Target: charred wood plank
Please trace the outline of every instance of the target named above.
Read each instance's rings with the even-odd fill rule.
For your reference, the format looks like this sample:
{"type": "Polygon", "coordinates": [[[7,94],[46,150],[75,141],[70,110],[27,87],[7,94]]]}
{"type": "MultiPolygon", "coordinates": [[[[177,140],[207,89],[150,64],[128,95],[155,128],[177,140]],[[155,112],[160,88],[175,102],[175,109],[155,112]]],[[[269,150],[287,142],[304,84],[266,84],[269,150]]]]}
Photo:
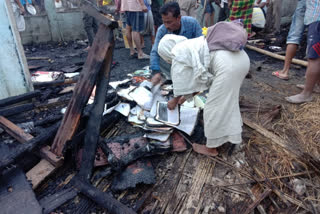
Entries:
{"type": "Polygon", "coordinates": [[[42,159],[41,161],[30,170],[26,173],[27,179],[31,181],[32,187],[34,189],[35,189],[40,185],[43,180],[55,171],[56,167],[50,163],[50,162],[45,159],[42,159]]]}
{"type": "Polygon", "coordinates": [[[70,100],[72,98],[68,97],[65,97],[65,96],[63,97],[59,97],[50,99],[45,101],[46,102],[40,103],[35,103],[35,107],[38,108],[47,108],[49,107],[62,105],[67,104],[70,100]]]}
{"type": "Polygon", "coordinates": [[[45,146],[40,149],[40,156],[44,159],[45,159],[49,162],[56,167],[60,167],[63,163],[63,158],[59,156],[56,155],[50,151],[50,147],[49,146],[45,146]]]}
{"type": "MultiPolygon", "coordinates": [[[[111,130],[114,126],[120,119],[122,116],[123,118],[122,114],[116,111],[113,111],[112,113],[104,115],[101,122],[100,128],[100,132],[102,131],[106,131],[111,130]]],[[[69,149],[75,148],[77,144],[78,145],[79,145],[84,142],[83,141],[86,133],[85,134],[85,130],[82,130],[77,133],[67,145],[66,147],[69,149]]]]}
{"type": "Polygon", "coordinates": [[[50,115],[42,120],[38,121],[38,120],[34,122],[34,126],[40,126],[45,125],[51,123],[53,123],[57,121],[62,119],[62,115],[60,114],[58,115],[50,115]]]}
{"type": "Polygon", "coordinates": [[[33,137],[33,136],[29,134],[24,132],[21,128],[16,125],[2,116],[0,116],[0,127],[1,127],[11,136],[21,143],[24,143],[32,139],[33,137]]]}
{"type": "Polygon", "coordinates": [[[78,82],[76,86],[71,100],[68,105],[68,107],[63,119],[62,123],[54,140],[52,147],[52,151],[59,156],[62,156],[63,149],[66,142],[71,139],[75,132],[79,124],[81,113],[85,106],[89,98],[94,86],[99,71],[102,65],[106,55],[107,51],[110,46],[109,40],[110,38],[106,35],[110,35],[111,30],[102,24],[100,26],[88,55],[86,62],[82,71],[78,82]]]}
{"type": "Polygon", "coordinates": [[[131,209],[124,205],[120,202],[113,198],[112,195],[102,191],[94,187],[90,184],[86,182],[81,180],[79,177],[75,177],[73,180],[74,187],[80,191],[83,194],[95,202],[102,207],[107,210],[107,212],[115,214],[134,214],[135,212],[131,209]]]}
{"type": "Polygon", "coordinates": [[[108,86],[109,75],[111,68],[113,53],[114,44],[113,39],[113,31],[109,31],[109,34],[104,36],[110,37],[109,38],[110,43],[104,63],[99,73],[99,78],[98,78],[96,94],[94,102],[94,106],[91,112],[87,125],[86,129],[86,133],[84,141],[84,146],[82,158],[81,165],[79,173],[80,178],[86,180],[90,180],[92,172],[94,165],[95,156],[100,135],[100,128],[97,128],[97,124],[101,124],[102,118],[102,114],[104,110],[106,94],[108,86]]]}
{"type": "Polygon", "coordinates": [[[58,123],[55,124],[46,129],[45,132],[44,132],[25,143],[18,146],[12,150],[7,153],[3,154],[0,158],[0,171],[5,167],[15,162],[16,159],[20,157],[27,152],[30,152],[36,148],[41,146],[48,142],[55,134],[57,131],[60,125],[59,121],[58,123]]]}
{"type": "MultiPolygon", "coordinates": [[[[43,147],[40,152],[44,154],[44,156],[49,157],[50,162],[44,159],[42,160],[26,174],[28,178],[31,182],[33,186],[33,188],[37,188],[38,185],[49,175],[55,170],[55,166],[61,165],[63,161],[63,159],[58,159],[60,158],[55,157],[55,155],[49,151],[47,147],[43,147]]],[[[33,139],[33,136],[29,134],[24,132],[21,128],[17,126],[5,118],[1,116],[0,117],[0,126],[4,128],[7,132],[9,134],[21,143],[24,143],[33,139]]]]}
{"type": "Polygon", "coordinates": [[[11,107],[0,109],[0,115],[3,116],[7,117],[10,116],[15,115],[20,113],[29,111],[34,109],[34,104],[32,103],[27,103],[29,104],[25,104],[17,106],[11,107]]]}
{"type": "Polygon", "coordinates": [[[87,13],[89,15],[93,17],[101,23],[110,28],[113,29],[118,27],[118,22],[114,20],[112,20],[102,14],[99,8],[95,7],[91,2],[84,0],[85,1],[81,1],[84,3],[82,7],[83,11],[87,13]]]}
{"type": "Polygon", "coordinates": [[[18,103],[23,101],[28,100],[32,98],[40,96],[41,92],[39,90],[35,90],[35,91],[30,92],[15,96],[10,97],[0,100],[0,107],[2,107],[18,103]]]}
{"type": "Polygon", "coordinates": [[[70,200],[76,197],[78,193],[78,191],[73,188],[70,188],[62,190],[61,191],[54,194],[50,196],[44,198],[39,201],[40,205],[43,207],[43,214],[48,214],[52,212],[59,207],[70,200]]]}

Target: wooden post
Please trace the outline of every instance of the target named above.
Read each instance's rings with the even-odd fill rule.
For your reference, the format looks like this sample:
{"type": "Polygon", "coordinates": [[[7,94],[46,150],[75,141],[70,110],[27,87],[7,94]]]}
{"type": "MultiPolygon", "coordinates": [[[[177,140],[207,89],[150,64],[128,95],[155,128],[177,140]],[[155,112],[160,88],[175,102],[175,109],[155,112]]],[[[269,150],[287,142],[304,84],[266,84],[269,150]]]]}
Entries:
{"type": "Polygon", "coordinates": [[[75,132],[79,124],[81,114],[90,96],[94,86],[96,82],[97,75],[102,65],[107,53],[107,51],[110,47],[109,39],[107,35],[109,35],[111,31],[109,28],[102,24],[100,24],[99,29],[96,35],[92,46],[90,50],[79,80],[74,90],[72,98],[68,106],[60,127],[53,142],[51,151],[59,156],[63,156],[62,152],[66,142],[71,139],[75,132]]]}
{"type": "Polygon", "coordinates": [[[102,114],[104,110],[106,93],[107,92],[109,75],[111,68],[113,53],[114,42],[113,39],[113,31],[110,31],[104,36],[109,38],[109,48],[106,55],[104,63],[99,73],[99,77],[97,85],[96,94],[93,108],[90,115],[86,129],[86,133],[84,141],[84,147],[82,155],[81,168],[80,166],[79,176],[86,181],[90,180],[94,164],[96,150],[100,135],[100,128],[97,128],[97,124],[101,125],[102,114]]]}
{"type": "MultiPolygon", "coordinates": [[[[285,56],[282,56],[278,54],[273,53],[269,51],[264,50],[250,45],[246,45],[246,48],[250,49],[268,56],[281,60],[285,60],[285,56]]],[[[292,63],[300,65],[306,67],[308,66],[308,62],[303,60],[296,59],[292,59],[292,63]]]]}

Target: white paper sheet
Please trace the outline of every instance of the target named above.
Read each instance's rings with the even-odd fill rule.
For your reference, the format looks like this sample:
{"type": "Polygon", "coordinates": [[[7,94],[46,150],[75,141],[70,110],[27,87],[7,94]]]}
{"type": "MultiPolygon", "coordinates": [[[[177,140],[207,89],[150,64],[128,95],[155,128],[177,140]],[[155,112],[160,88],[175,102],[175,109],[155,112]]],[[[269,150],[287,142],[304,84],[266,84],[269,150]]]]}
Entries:
{"type": "Polygon", "coordinates": [[[130,101],[133,101],[133,98],[130,96],[129,95],[130,92],[136,88],[136,86],[131,86],[125,89],[120,89],[117,93],[119,96],[124,98],[130,101]]]}
{"type": "Polygon", "coordinates": [[[151,117],[147,118],[146,121],[147,125],[152,126],[165,126],[165,124],[159,121],[158,121],[151,117]]]}
{"type": "Polygon", "coordinates": [[[126,103],[121,103],[117,105],[115,109],[117,111],[123,115],[127,117],[129,116],[130,110],[130,104],[126,103]]]}
{"type": "Polygon", "coordinates": [[[118,81],[110,82],[109,84],[112,88],[116,89],[119,85],[124,84],[132,80],[130,79],[124,79],[126,80],[118,81]]]}
{"type": "Polygon", "coordinates": [[[151,110],[152,105],[153,95],[150,91],[143,87],[137,87],[137,88],[130,92],[129,95],[140,107],[146,110],[151,110]]]}
{"type": "Polygon", "coordinates": [[[190,136],[191,136],[193,132],[196,125],[200,109],[198,108],[191,108],[183,106],[181,106],[180,109],[180,124],[177,126],[173,126],[176,128],[184,132],[190,136]]]}
{"type": "Polygon", "coordinates": [[[137,113],[140,112],[141,108],[141,107],[137,105],[130,110],[130,114],[135,115],[139,114],[137,113]]]}
{"type": "Polygon", "coordinates": [[[144,124],[144,121],[139,120],[137,116],[138,115],[132,115],[130,114],[128,118],[128,122],[129,122],[141,125],[144,124]]]}

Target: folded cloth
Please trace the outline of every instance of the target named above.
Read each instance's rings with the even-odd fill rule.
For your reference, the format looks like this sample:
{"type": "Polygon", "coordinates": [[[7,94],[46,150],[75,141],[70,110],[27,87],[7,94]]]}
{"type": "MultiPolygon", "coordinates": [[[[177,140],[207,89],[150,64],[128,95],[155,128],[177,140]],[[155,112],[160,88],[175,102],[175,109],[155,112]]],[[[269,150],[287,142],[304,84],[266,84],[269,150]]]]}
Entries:
{"type": "Polygon", "coordinates": [[[206,39],[208,44],[208,47],[210,51],[221,50],[238,51],[242,50],[247,42],[247,33],[243,26],[240,22],[228,22],[224,21],[218,23],[213,26],[208,28],[207,33],[206,39]]]}

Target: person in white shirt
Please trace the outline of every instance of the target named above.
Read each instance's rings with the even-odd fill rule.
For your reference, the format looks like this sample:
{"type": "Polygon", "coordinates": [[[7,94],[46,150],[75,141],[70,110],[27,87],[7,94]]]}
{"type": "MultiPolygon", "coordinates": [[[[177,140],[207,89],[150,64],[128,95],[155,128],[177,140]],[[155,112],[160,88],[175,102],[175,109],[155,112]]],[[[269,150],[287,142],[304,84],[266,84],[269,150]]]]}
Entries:
{"type": "Polygon", "coordinates": [[[239,90],[244,79],[249,70],[250,64],[249,58],[243,48],[247,40],[247,34],[243,27],[231,22],[219,22],[214,26],[208,28],[208,33],[206,39],[202,36],[194,39],[187,39],[186,37],[177,35],[166,35],[160,40],[158,52],[160,56],[166,61],[171,64],[171,76],[173,84],[173,89],[174,97],[168,103],[168,109],[174,109],[177,104],[182,104],[185,100],[202,91],[209,90],[208,97],[204,109],[204,125],[205,135],[207,139],[206,145],[194,144],[193,148],[196,152],[213,156],[218,154],[216,148],[228,142],[239,145],[242,141],[242,122],[239,105],[239,90]]]}

